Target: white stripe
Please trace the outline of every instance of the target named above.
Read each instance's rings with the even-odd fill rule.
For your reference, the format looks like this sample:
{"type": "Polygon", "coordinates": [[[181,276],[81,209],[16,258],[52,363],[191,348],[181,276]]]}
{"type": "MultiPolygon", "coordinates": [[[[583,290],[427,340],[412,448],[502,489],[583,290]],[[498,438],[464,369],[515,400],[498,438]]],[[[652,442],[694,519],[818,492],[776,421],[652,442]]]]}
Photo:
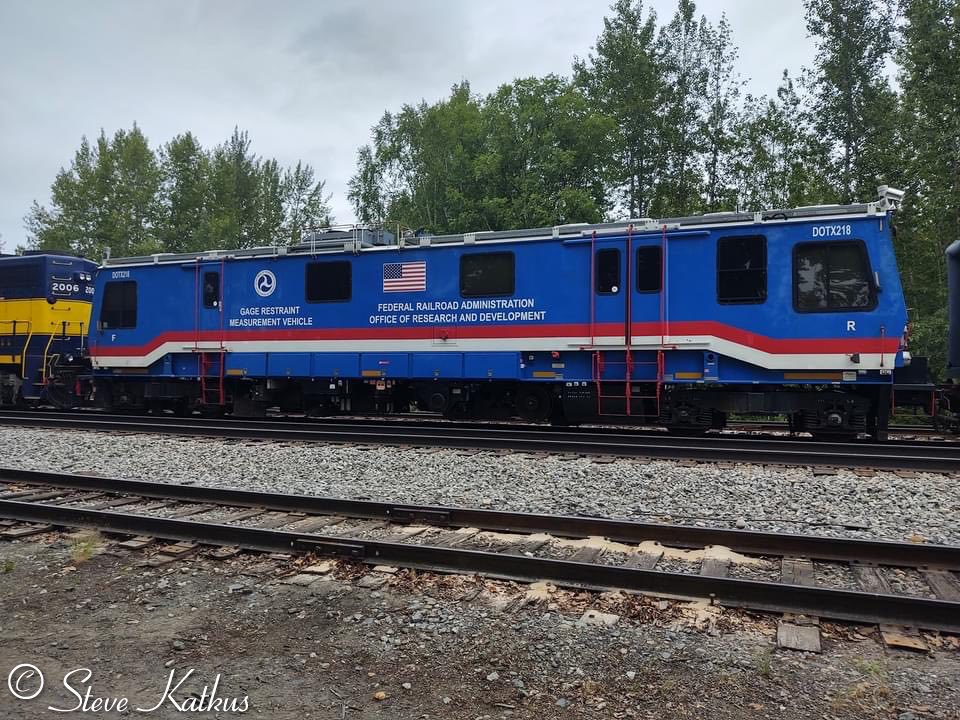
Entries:
{"type": "MultiPolygon", "coordinates": [[[[371,339],[367,340],[265,341],[224,341],[223,346],[227,351],[239,353],[316,352],[528,352],[590,350],[590,337],[459,339],[453,337],[446,341],[423,339],[393,340],[371,339]]],[[[719,355],[740,360],[764,369],[779,370],[855,371],[862,370],[893,369],[896,357],[895,353],[860,353],[860,363],[853,363],[846,353],[773,354],[728,340],[705,335],[701,336],[669,336],[664,340],[668,349],[713,351],[719,355]]],[[[193,353],[196,347],[194,343],[168,342],[153,350],[147,356],[92,356],[93,366],[98,369],[117,367],[147,367],[169,353],[193,353]]],[[[593,349],[617,351],[624,349],[623,336],[595,337],[593,349]]],[[[632,339],[634,351],[660,349],[660,335],[654,336],[637,336],[632,339]]],[[[199,350],[220,350],[220,343],[199,343],[199,350]]]]}

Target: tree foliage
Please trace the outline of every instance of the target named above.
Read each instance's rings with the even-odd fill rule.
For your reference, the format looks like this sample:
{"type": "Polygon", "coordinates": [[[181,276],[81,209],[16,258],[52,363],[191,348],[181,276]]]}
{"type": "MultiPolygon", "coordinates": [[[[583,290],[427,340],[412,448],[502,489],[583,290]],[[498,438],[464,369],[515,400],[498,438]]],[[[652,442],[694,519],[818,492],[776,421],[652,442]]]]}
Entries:
{"type": "Polygon", "coordinates": [[[736,201],[731,204],[743,209],[780,208],[835,202],[835,194],[827,168],[829,164],[829,148],[813,129],[813,118],[804,105],[794,82],[786,72],[774,98],[746,96],[733,128],[729,155],[726,159],[728,191],[736,201]]]}
{"type": "Polygon", "coordinates": [[[817,132],[831,144],[833,166],[840,202],[847,203],[870,199],[875,192],[877,175],[891,169],[884,147],[892,137],[885,135],[886,119],[895,108],[896,99],[884,75],[884,65],[891,53],[894,24],[893,0],[805,0],[807,30],[817,40],[817,53],[811,80],[812,104],[817,132]]]}
{"type": "Polygon", "coordinates": [[[896,54],[900,67],[901,107],[899,143],[903,154],[903,175],[907,197],[898,222],[897,247],[904,287],[911,310],[917,351],[931,355],[932,366],[939,368],[945,365],[944,341],[947,325],[946,274],[944,249],[960,236],[960,5],[950,0],[903,0],[901,7],[903,18],[902,40],[896,54]]]}
{"type": "Polygon", "coordinates": [[[574,59],[574,76],[577,86],[583,89],[592,104],[614,124],[605,165],[604,177],[608,184],[608,207],[625,213],[631,218],[649,215],[662,157],[660,100],[665,91],[665,79],[661,66],[661,57],[656,45],[657,32],[656,15],[651,11],[645,14],[642,3],[631,0],[616,0],[610,16],[604,19],[604,29],[597,41],[594,52],[586,60],[574,59]]]}
{"type": "Polygon", "coordinates": [[[207,152],[189,131],[177,136],[154,152],[136,124],[130,131],[119,130],[110,138],[103,131],[93,144],[84,137],[69,169],[61,169],[52,185],[50,208],[35,202],[25,220],[32,248],[59,250],[100,258],[108,247],[114,256],[172,252],[191,252],[214,248],[236,248],[298,241],[306,228],[328,225],[333,221],[322,181],[317,181],[312,167],[299,161],[294,168],[282,169],[276,160],[265,160],[253,154],[248,134],[236,129],[226,142],[207,152]]]}
{"type": "Polygon", "coordinates": [[[498,229],[600,220],[607,201],[603,173],[609,139],[616,124],[593,109],[587,98],[566,79],[549,76],[517,80],[484,97],[474,96],[466,83],[453,86],[450,97],[433,104],[405,105],[397,115],[387,112],[373,130],[373,144],[360,149],[357,172],[350,183],[349,197],[359,218],[415,229],[426,228],[439,233],[498,229]]]}

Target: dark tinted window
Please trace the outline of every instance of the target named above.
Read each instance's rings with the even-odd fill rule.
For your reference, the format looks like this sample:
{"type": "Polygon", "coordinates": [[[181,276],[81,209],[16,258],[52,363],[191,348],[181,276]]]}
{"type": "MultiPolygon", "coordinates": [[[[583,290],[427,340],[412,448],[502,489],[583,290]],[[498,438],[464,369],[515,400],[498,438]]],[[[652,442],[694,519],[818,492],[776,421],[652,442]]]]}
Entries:
{"type": "Polygon", "coordinates": [[[219,306],[220,294],[220,276],[219,272],[205,272],[203,275],[203,305],[207,308],[214,308],[219,306]]]}
{"type": "Polygon", "coordinates": [[[661,262],[661,248],[656,245],[637,248],[636,259],[636,265],[637,291],[642,293],[651,292],[659,292],[661,288],[662,273],[661,262]]]}
{"type": "Polygon", "coordinates": [[[352,267],[350,261],[337,261],[335,262],[325,262],[309,263],[306,267],[306,301],[311,302],[333,302],[350,300],[352,292],[352,267]]]}
{"type": "Polygon", "coordinates": [[[797,246],[794,253],[794,289],[795,307],[798,311],[808,312],[867,309],[874,307],[875,299],[869,263],[863,244],[858,242],[804,244],[797,246]]]}
{"type": "Polygon", "coordinates": [[[604,249],[596,252],[596,292],[602,294],[613,294],[619,292],[620,282],[620,252],[616,249],[604,249]]]}
{"type": "Polygon", "coordinates": [[[460,292],[463,297],[469,297],[507,295],[513,294],[515,289],[515,259],[513,253],[505,252],[499,253],[470,254],[461,256],[460,265],[460,292]]]}
{"type": "Polygon", "coordinates": [[[766,300],[767,290],[767,274],[766,239],[762,237],[728,237],[719,239],[717,259],[717,298],[719,303],[758,303],[766,300]]]}
{"type": "Polygon", "coordinates": [[[119,282],[109,282],[105,285],[100,315],[100,321],[102,329],[120,329],[137,327],[137,286],[135,281],[121,281],[119,282]]]}
{"type": "Polygon", "coordinates": [[[13,263],[0,263],[0,297],[14,296],[21,297],[28,295],[41,296],[45,294],[41,282],[41,266],[36,262],[15,262],[13,263]]]}

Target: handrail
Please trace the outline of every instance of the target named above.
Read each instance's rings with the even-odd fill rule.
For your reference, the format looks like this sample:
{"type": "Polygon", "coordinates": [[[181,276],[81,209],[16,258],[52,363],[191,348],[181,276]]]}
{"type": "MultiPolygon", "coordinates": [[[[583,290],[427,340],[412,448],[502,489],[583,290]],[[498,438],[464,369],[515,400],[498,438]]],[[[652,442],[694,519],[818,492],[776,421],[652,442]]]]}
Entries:
{"type": "Polygon", "coordinates": [[[10,334],[12,336],[28,333],[33,321],[27,320],[0,320],[0,325],[10,325],[12,326],[10,334]],[[20,333],[17,332],[18,326],[25,326],[26,332],[20,333]]]}
{"type": "Polygon", "coordinates": [[[21,359],[21,378],[26,378],[26,364],[30,345],[33,335],[32,325],[27,335],[21,359]]]}

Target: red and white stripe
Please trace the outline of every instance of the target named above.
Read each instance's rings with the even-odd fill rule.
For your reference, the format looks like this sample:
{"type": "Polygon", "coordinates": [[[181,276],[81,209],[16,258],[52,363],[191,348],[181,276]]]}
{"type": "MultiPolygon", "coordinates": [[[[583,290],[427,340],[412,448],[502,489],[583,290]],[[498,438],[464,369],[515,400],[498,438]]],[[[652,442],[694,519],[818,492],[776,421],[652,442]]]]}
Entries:
{"type": "MultiPolygon", "coordinates": [[[[622,323],[590,324],[562,324],[460,326],[445,340],[438,338],[434,327],[378,327],[274,330],[237,330],[163,333],[144,345],[132,346],[112,346],[101,342],[91,346],[91,357],[95,368],[146,367],[168,354],[225,348],[234,353],[295,352],[493,352],[570,351],[587,349],[622,350],[625,346],[622,323]]],[[[662,335],[660,323],[635,323],[630,345],[636,351],[660,349],[710,351],[766,369],[777,370],[873,370],[894,367],[899,341],[895,338],[771,338],[720,323],[709,322],[672,322],[662,335]],[[853,363],[852,354],[859,354],[859,363],[853,363]]]]}

